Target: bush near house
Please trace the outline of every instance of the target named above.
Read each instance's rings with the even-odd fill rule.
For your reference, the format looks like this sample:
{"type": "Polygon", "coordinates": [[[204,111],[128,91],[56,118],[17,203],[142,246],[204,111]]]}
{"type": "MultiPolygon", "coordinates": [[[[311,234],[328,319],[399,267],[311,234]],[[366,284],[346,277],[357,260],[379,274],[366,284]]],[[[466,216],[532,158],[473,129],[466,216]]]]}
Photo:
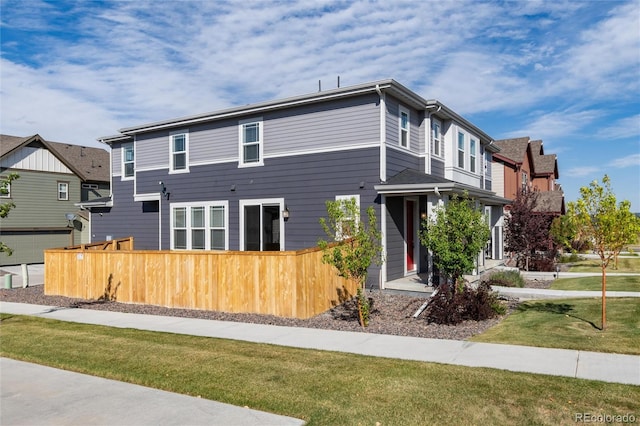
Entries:
{"type": "Polygon", "coordinates": [[[519,271],[510,270],[508,271],[498,271],[490,273],[490,274],[482,279],[482,282],[488,285],[493,286],[493,285],[507,287],[524,287],[525,283],[524,278],[520,275],[519,271]]]}
{"type": "Polygon", "coordinates": [[[456,291],[453,284],[445,283],[440,285],[438,291],[432,298],[426,311],[426,318],[429,323],[433,323],[451,325],[455,325],[468,320],[481,321],[506,313],[506,308],[498,299],[497,295],[488,284],[482,283],[475,289],[469,286],[464,286],[456,291]]]}

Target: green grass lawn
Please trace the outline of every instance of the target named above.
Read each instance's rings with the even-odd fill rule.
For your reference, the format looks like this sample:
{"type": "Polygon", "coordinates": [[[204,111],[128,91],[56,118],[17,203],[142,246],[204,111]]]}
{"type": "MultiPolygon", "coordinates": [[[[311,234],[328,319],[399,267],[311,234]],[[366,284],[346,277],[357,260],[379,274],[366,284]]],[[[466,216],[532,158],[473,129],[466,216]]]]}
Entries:
{"type": "Polygon", "coordinates": [[[481,342],[499,343],[602,352],[610,352],[640,355],[640,298],[607,299],[607,329],[603,331],[599,330],[601,323],[601,298],[587,299],[546,300],[525,302],[518,309],[499,324],[470,340],[481,342]]]}
{"type": "MultiPolygon", "coordinates": [[[[640,273],[640,258],[618,258],[618,268],[614,270],[614,261],[612,260],[607,270],[608,273],[614,272],[627,273],[640,273]]],[[[569,267],[569,272],[588,272],[601,273],[600,260],[598,259],[585,259],[574,263],[569,267]]]]}
{"type": "Polygon", "coordinates": [[[574,424],[574,413],[611,414],[639,413],[640,387],[568,378],[379,358],[323,351],[306,350],[245,342],[71,323],[26,316],[2,315],[2,342],[0,353],[4,356],[233,404],[304,419],[310,425],[375,425],[475,424],[574,424]]]}
{"type": "MultiPolygon", "coordinates": [[[[561,278],[554,281],[550,288],[556,290],[573,290],[596,291],[601,291],[602,287],[602,276],[593,276],[591,277],[561,278]]],[[[607,291],[631,291],[640,292],[640,275],[634,276],[606,276],[607,291]]]]}

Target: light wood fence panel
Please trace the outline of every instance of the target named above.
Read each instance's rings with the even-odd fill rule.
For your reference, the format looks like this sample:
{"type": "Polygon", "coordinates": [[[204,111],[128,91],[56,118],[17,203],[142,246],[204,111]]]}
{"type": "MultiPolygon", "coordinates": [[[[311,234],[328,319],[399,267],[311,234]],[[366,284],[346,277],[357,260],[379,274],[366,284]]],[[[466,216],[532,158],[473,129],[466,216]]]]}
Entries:
{"type": "Polygon", "coordinates": [[[146,304],[180,308],[267,314],[286,317],[307,318],[324,312],[342,301],[344,295],[355,295],[356,283],[337,276],[333,267],[322,263],[322,252],[318,248],[296,251],[274,252],[190,251],[157,251],[133,250],[133,238],[116,242],[108,242],[63,249],[45,250],[45,294],[66,296],[91,300],[108,299],[126,303],[146,304]]]}

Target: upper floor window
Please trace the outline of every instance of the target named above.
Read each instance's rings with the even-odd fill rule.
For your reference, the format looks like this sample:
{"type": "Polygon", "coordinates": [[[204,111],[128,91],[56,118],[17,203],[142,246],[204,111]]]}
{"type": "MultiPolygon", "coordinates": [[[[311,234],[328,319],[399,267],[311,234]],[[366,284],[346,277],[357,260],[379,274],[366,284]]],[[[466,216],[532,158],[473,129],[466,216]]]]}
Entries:
{"type": "Polygon", "coordinates": [[[188,172],[188,133],[182,132],[180,133],[172,134],[170,137],[170,172],[188,172]]]}
{"type": "Polygon", "coordinates": [[[471,138],[470,140],[469,153],[469,160],[470,170],[473,174],[474,173],[476,172],[477,142],[475,139],[471,138]]]}
{"type": "Polygon", "coordinates": [[[135,168],[135,161],[134,144],[132,143],[122,144],[122,173],[124,178],[130,178],[134,176],[135,168]]]}
{"type": "Polygon", "coordinates": [[[432,121],[432,133],[431,131],[432,137],[432,150],[434,156],[443,157],[442,141],[441,130],[441,126],[440,122],[432,121]]]}
{"type": "Polygon", "coordinates": [[[465,137],[464,133],[460,132],[458,132],[458,155],[457,166],[460,168],[464,168],[465,158],[465,137]]]}
{"type": "Polygon", "coordinates": [[[523,193],[527,191],[528,185],[528,176],[526,172],[522,172],[522,183],[521,181],[522,191],[523,193]]]}
{"type": "Polygon", "coordinates": [[[409,111],[403,107],[399,107],[399,138],[400,146],[405,148],[409,148],[410,138],[410,118],[409,111]]]}
{"type": "Polygon", "coordinates": [[[240,150],[240,166],[254,166],[263,165],[263,139],[262,118],[249,120],[241,121],[239,126],[240,130],[239,140],[240,150]]]}
{"type": "Polygon", "coordinates": [[[62,201],[66,201],[69,200],[69,183],[67,182],[57,182],[57,199],[62,201]]]}

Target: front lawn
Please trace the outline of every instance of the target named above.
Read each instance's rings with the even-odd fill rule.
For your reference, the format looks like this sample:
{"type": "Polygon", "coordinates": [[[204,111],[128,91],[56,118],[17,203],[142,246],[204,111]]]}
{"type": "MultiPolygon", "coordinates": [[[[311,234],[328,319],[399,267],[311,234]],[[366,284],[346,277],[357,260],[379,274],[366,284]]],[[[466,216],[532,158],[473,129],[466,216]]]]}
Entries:
{"type": "Polygon", "coordinates": [[[607,299],[607,328],[604,332],[599,329],[601,325],[601,298],[591,298],[589,299],[542,300],[522,303],[516,311],[500,323],[483,333],[470,339],[472,341],[570,349],[640,355],[640,298],[607,299]]]}
{"type": "MultiPolygon", "coordinates": [[[[640,273],[640,258],[619,258],[618,261],[617,269],[615,269],[615,264],[613,259],[607,269],[607,273],[615,272],[626,273],[640,273]]],[[[601,273],[601,263],[599,259],[584,259],[572,264],[569,268],[568,272],[586,272],[601,273]]]]}
{"type": "Polygon", "coordinates": [[[297,349],[263,344],[71,323],[33,317],[2,315],[2,342],[0,353],[4,356],[214,400],[304,419],[310,425],[374,425],[477,424],[574,424],[576,413],[623,415],[637,412],[640,387],[569,378],[370,357],[332,352],[297,349]]]}
{"type": "MultiPolygon", "coordinates": [[[[554,290],[572,290],[595,291],[601,291],[602,287],[602,276],[593,276],[589,277],[559,278],[553,282],[550,288],[554,290]]],[[[635,276],[606,276],[606,285],[607,291],[625,291],[640,292],[640,275],[635,276]]]]}

